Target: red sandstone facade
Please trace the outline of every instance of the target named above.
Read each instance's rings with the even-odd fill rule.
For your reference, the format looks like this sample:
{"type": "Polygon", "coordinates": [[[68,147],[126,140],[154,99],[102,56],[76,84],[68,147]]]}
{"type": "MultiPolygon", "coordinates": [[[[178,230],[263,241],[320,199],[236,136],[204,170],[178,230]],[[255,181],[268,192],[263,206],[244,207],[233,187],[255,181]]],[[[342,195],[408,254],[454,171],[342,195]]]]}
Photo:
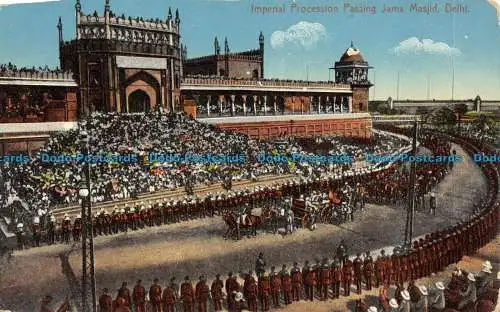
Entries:
{"type": "Polygon", "coordinates": [[[288,120],[279,120],[248,122],[220,123],[214,123],[219,128],[245,134],[256,139],[275,139],[286,136],[299,137],[332,136],[338,136],[353,137],[369,139],[371,136],[372,123],[371,118],[368,114],[362,114],[365,116],[354,116],[348,119],[336,119],[332,117],[331,119],[315,119],[311,115],[311,119],[301,120],[297,120],[292,117],[288,120]]]}

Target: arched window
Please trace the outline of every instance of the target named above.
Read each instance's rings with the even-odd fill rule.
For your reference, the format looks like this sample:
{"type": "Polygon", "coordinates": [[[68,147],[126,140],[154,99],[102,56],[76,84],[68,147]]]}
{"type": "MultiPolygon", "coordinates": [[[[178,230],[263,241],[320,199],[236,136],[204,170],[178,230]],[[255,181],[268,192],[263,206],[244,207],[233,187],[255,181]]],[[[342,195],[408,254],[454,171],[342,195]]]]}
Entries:
{"type": "Polygon", "coordinates": [[[257,79],[259,78],[259,74],[257,69],[255,69],[254,71],[253,69],[252,77],[253,79],[257,79]]]}

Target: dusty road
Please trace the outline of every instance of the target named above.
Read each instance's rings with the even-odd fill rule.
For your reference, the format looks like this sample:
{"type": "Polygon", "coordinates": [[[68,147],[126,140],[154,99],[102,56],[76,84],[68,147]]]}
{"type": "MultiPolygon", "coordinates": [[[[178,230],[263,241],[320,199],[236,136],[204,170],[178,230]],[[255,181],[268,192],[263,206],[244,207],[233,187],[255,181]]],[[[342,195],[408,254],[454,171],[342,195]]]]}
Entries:
{"type": "MultiPolygon", "coordinates": [[[[277,267],[297,261],[302,264],[306,260],[327,257],[331,258],[334,250],[342,238],[347,242],[350,254],[392,246],[402,242],[406,213],[400,208],[384,206],[368,205],[366,211],[355,214],[355,221],[341,226],[320,225],[316,231],[302,230],[288,236],[261,233],[255,238],[245,238],[240,241],[222,240],[226,228],[219,217],[191,221],[107,237],[97,237],[95,244],[96,281],[98,295],[105,286],[112,290],[114,296],[122,281],[127,281],[132,287],[137,279],[141,279],[149,287],[155,277],[164,285],[173,275],[179,280],[188,274],[195,282],[202,273],[210,279],[218,272],[225,276],[230,271],[235,272],[253,270],[257,252],[264,252],[269,267],[273,265],[277,267]]],[[[81,274],[81,259],[79,255],[79,246],[65,258],[71,246],[57,245],[17,252],[12,262],[3,264],[0,276],[0,308],[21,312],[33,312],[39,305],[39,300],[46,294],[50,294],[59,302],[67,296],[78,296],[75,282],[81,274]]],[[[454,169],[436,189],[438,208],[436,217],[421,213],[416,214],[415,235],[426,233],[434,229],[451,225],[470,213],[474,198],[485,191],[486,184],[478,167],[474,165],[461,149],[456,149],[467,161],[456,165],[454,169]]],[[[292,311],[304,311],[300,303],[286,308],[292,311]]]]}

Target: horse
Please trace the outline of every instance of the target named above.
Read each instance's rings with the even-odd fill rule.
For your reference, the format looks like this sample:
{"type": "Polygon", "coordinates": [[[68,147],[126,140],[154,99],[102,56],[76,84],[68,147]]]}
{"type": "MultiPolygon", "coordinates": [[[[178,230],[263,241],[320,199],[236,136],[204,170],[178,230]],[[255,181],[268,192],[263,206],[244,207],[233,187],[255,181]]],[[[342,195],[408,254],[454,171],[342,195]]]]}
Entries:
{"type": "Polygon", "coordinates": [[[263,224],[263,218],[259,216],[249,214],[245,216],[244,220],[238,220],[242,218],[236,216],[233,212],[229,211],[223,214],[223,219],[228,227],[228,229],[224,236],[225,240],[231,233],[234,237],[235,232],[237,234],[238,240],[240,235],[239,231],[242,229],[249,230],[253,236],[257,236],[257,228],[263,224]]]}

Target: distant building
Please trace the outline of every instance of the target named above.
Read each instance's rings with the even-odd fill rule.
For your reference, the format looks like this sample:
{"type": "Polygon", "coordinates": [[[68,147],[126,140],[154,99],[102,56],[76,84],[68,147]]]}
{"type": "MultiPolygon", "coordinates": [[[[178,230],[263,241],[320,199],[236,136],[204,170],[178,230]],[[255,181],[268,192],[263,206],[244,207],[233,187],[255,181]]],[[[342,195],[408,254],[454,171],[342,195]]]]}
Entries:
{"type": "MultiPolygon", "coordinates": [[[[259,47],[258,49],[241,52],[231,52],[227,38],[224,43],[224,51],[222,54],[217,36],[214,41],[214,54],[205,56],[188,59],[184,59],[183,63],[184,75],[191,75],[214,76],[221,77],[243,79],[260,79],[264,78],[264,36],[261,31],[259,38],[259,47]]],[[[184,50],[184,56],[187,57],[187,50],[184,50]]]]}

